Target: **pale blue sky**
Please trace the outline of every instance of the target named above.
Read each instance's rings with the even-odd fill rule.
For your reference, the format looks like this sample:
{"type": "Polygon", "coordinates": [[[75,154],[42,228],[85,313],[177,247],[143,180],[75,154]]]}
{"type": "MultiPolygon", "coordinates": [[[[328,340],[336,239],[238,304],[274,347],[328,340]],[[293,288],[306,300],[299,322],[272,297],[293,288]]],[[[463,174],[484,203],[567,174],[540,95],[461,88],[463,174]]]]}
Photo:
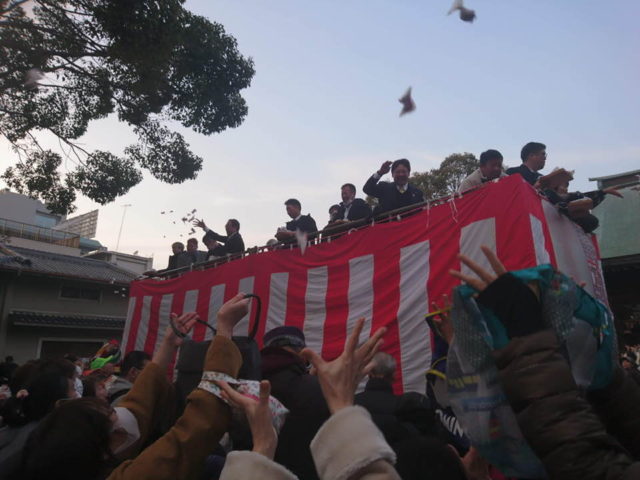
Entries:
{"type": "MultiPolygon", "coordinates": [[[[585,0],[467,0],[467,6],[476,10],[477,18],[473,24],[463,23],[456,15],[446,16],[450,1],[306,0],[203,0],[186,2],[188,8],[221,24],[237,39],[241,52],[255,60],[256,74],[250,88],[244,92],[250,112],[243,126],[209,138],[186,131],[185,135],[194,150],[206,160],[197,180],[172,187],[148,177],[128,195],[101,210],[97,239],[113,249],[124,203],[130,204],[119,250],[156,256],[155,268],[164,268],[171,242],[189,230],[174,225],[158,212],[171,209],[182,214],[196,207],[211,227],[222,232],[227,217],[240,220],[246,245],[264,244],[287,219],[283,204],[286,198],[297,197],[320,225],[326,224],[328,206],[339,201],[339,185],[352,181],[359,189],[383,160],[409,157],[416,172],[434,167],[449,153],[467,151],[479,155],[484,149],[498,148],[509,165],[519,164],[519,148],[530,140],[548,144],[547,172],[557,166],[577,170],[572,188],[586,190],[595,187],[587,178],[640,168],[640,28],[640,3],[636,0],[605,1],[585,0]],[[396,101],[412,85],[417,111],[399,119],[400,104],[396,101]]],[[[128,128],[108,119],[94,125],[84,140],[88,146],[119,152],[134,139],[128,128]]],[[[81,198],[78,213],[97,207],[81,198]]]]}

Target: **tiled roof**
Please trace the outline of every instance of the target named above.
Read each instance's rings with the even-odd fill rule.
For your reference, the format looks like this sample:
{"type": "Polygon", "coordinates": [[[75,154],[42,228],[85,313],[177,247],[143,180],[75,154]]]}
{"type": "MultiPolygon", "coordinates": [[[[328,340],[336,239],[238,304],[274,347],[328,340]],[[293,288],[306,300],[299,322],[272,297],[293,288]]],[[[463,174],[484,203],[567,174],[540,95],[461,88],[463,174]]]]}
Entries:
{"type": "Polygon", "coordinates": [[[41,327],[45,326],[56,327],[79,328],[106,329],[123,330],[125,322],[125,317],[108,317],[87,315],[69,314],[62,314],[41,312],[21,311],[11,311],[9,314],[9,319],[12,324],[18,326],[26,326],[41,327]]]}
{"type": "Polygon", "coordinates": [[[29,272],[82,279],[104,283],[123,284],[128,284],[137,276],[130,272],[105,261],[36,250],[11,246],[0,249],[0,270],[19,270],[23,272],[29,272]],[[9,253],[14,251],[16,255],[9,253]]]}

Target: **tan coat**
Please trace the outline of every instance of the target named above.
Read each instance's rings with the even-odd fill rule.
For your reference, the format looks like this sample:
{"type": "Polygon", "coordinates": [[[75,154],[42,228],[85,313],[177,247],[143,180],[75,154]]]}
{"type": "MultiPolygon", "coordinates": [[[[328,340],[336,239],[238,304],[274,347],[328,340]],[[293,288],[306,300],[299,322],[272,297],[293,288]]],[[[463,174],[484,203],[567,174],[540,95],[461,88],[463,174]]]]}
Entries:
{"type": "MultiPolygon", "coordinates": [[[[169,432],[146,449],[134,459],[125,461],[112,472],[108,480],[165,480],[195,479],[200,478],[206,456],[211,453],[229,427],[231,416],[230,408],[214,395],[203,390],[196,389],[189,395],[187,405],[183,414],[169,432]]],[[[121,402],[120,406],[129,409],[137,419],[141,435],[140,444],[149,436],[154,416],[159,413],[154,411],[158,404],[157,399],[163,396],[169,387],[165,374],[157,364],[149,363],[136,380],[132,389],[121,402]]],[[[236,377],[242,362],[241,354],[232,341],[220,336],[215,336],[209,348],[205,361],[205,370],[221,372],[236,377]]]]}

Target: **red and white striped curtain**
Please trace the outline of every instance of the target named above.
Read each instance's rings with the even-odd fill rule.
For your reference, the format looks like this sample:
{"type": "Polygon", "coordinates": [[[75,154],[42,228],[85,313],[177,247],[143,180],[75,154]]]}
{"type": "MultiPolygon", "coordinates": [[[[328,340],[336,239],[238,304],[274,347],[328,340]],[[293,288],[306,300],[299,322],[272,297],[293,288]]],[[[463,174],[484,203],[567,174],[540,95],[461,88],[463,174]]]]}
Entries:
{"type": "MultiPolygon", "coordinates": [[[[254,293],[262,297],[263,305],[257,337],[259,345],[265,332],[280,325],[292,325],[303,329],[308,346],[329,359],[338,356],[357,318],[366,318],[362,341],[382,325],[389,328],[382,349],[395,357],[398,364],[396,391],[425,391],[425,374],[430,362],[430,335],[424,319],[431,302],[450,292],[458,282],[447,273],[450,268],[460,269],[457,253],[464,253],[482,264],[487,264],[479,246],[486,245],[494,249],[508,269],[519,269],[550,262],[576,279],[587,283],[586,289],[606,302],[596,245],[579,228],[563,216],[517,175],[493,183],[437,206],[429,207],[403,220],[373,225],[325,243],[308,247],[303,256],[299,248],[260,253],[207,270],[190,272],[178,278],[163,280],[147,279],[133,282],[123,341],[124,351],[141,350],[151,352],[157,348],[171,312],[195,311],[215,327],[217,309],[238,292],[254,293]]],[[[250,312],[233,331],[237,335],[247,335],[254,314],[250,312]]],[[[211,331],[198,324],[193,335],[195,340],[210,339],[211,331]]]]}

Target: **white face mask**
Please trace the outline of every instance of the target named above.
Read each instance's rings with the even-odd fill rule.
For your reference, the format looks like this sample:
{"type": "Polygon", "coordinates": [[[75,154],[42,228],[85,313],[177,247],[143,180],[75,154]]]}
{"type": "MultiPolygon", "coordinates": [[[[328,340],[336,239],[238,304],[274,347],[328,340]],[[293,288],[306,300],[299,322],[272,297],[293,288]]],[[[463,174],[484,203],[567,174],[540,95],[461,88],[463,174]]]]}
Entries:
{"type": "Polygon", "coordinates": [[[128,448],[140,438],[140,433],[138,423],[136,418],[128,409],[121,407],[115,407],[114,409],[117,416],[117,419],[112,428],[112,432],[117,431],[121,433],[126,433],[126,439],[114,450],[113,454],[117,454],[128,448]]]}

